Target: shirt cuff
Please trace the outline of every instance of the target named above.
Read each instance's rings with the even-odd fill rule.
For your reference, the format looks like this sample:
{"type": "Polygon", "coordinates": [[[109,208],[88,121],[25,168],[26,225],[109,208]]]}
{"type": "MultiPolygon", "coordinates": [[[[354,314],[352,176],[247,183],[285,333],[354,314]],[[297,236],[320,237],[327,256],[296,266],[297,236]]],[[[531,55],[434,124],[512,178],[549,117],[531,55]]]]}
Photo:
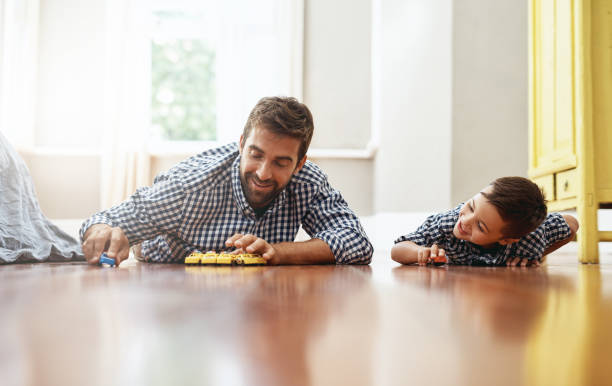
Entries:
{"type": "Polygon", "coordinates": [[[317,233],[313,237],[321,240],[328,244],[335,258],[336,264],[370,264],[373,251],[371,244],[365,237],[351,229],[343,229],[331,231],[328,230],[317,233]]]}
{"type": "Polygon", "coordinates": [[[104,224],[108,225],[112,228],[114,226],[111,220],[107,217],[103,215],[97,214],[85,221],[81,226],[80,230],[79,231],[79,235],[82,243],[84,241],[83,238],[88,228],[89,229],[92,225],[99,224],[104,224]]]}

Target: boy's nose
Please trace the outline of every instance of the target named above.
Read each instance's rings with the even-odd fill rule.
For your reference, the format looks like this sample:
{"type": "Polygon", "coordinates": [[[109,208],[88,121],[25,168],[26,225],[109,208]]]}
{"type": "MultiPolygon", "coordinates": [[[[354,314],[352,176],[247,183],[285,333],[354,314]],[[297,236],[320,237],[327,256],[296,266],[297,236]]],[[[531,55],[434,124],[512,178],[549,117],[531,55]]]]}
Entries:
{"type": "Polygon", "coordinates": [[[466,231],[471,231],[473,219],[473,215],[468,215],[470,214],[466,215],[465,215],[462,222],[463,222],[463,227],[464,227],[466,231]]]}

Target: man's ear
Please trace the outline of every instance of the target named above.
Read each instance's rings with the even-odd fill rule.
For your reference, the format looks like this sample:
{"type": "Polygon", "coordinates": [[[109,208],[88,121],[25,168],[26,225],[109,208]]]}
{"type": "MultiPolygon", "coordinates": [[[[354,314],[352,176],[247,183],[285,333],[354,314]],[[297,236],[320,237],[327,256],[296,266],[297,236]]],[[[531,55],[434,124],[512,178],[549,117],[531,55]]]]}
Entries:
{"type": "Polygon", "coordinates": [[[296,166],[295,171],[294,169],[293,175],[297,175],[304,165],[307,159],[307,155],[304,155],[302,159],[300,160],[296,166]]]}
{"type": "Polygon", "coordinates": [[[501,245],[508,245],[519,241],[521,239],[517,238],[505,238],[500,240],[497,242],[501,245]]]}
{"type": "Polygon", "coordinates": [[[242,154],[242,150],[244,146],[244,135],[242,135],[240,136],[239,147],[239,153],[242,154]]]}

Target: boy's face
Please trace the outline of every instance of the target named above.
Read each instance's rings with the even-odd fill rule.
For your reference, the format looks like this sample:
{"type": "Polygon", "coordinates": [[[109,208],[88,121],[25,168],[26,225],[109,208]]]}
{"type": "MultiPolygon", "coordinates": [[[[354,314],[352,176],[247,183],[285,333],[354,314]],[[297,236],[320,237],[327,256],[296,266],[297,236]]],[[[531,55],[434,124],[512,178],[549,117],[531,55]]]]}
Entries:
{"type": "Polygon", "coordinates": [[[301,143],[299,139],[275,134],[269,130],[259,127],[254,127],[247,138],[240,137],[240,152],[242,156],[240,164],[240,175],[243,191],[248,202],[254,208],[262,208],[268,205],[289,183],[293,175],[298,173],[306,161],[306,156],[298,161],[298,152],[301,143]]]}
{"type": "MultiPolygon", "coordinates": [[[[459,218],[453,230],[454,237],[485,247],[492,247],[497,243],[504,245],[518,240],[503,237],[502,230],[506,224],[503,220],[494,206],[480,193],[478,193],[465,203],[461,208],[459,214],[459,218]]],[[[482,192],[491,194],[492,186],[487,186],[482,192]]]]}

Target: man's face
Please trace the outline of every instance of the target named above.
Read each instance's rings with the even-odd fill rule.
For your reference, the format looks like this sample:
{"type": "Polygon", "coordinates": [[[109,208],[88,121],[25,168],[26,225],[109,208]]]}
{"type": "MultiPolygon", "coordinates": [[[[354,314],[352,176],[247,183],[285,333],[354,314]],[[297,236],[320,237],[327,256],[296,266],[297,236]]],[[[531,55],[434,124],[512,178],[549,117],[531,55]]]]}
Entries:
{"type": "MultiPolygon", "coordinates": [[[[507,244],[516,240],[504,238],[502,230],[506,224],[501,217],[497,209],[479,192],[461,207],[459,214],[459,218],[453,230],[454,236],[461,240],[465,240],[478,245],[486,247],[493,247],[496,243],[507,244]]],[[[487,186],[482,192],[491,194],[492,186],[487,186]]]]}
{"type": "Polygon", "coordinates": [[[248,202],[254,208],[262,208],[271,203],[286,186],[293,175],[298,173],[306,161],[306,155],[301,161],[297,158],[301,140],[288,136],[278,135],[264,128],[254,127],[247,138],[241,137],[240,142],[241,159],[240,164],[240,175],[243,191],[248,202]]]}

